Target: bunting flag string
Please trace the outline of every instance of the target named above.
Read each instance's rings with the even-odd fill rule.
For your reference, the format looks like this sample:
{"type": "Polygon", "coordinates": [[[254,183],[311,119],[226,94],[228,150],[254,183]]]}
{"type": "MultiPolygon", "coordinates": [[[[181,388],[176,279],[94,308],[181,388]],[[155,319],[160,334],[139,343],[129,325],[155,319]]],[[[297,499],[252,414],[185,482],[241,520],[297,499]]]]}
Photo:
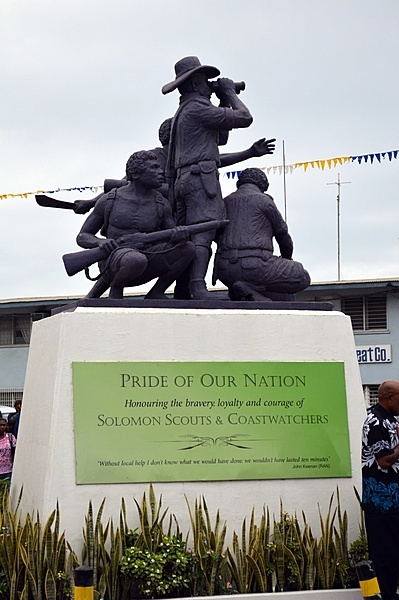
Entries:
{"type": "MultiPolygon", "coordinates": [[[[298,162],[287,165],[276,165],[268,167],[259,167],[263,172],[281,175],[285,172],[285,174],[291,174],[295,169],[302,168],[306,173],[309,168],[317,168],[322,170],[329,169],[348,163],[355,163],[362,164],[362,162],[373,164],[375,160],[379,163],[386,159],[390,161],[398,158],[399,150],[391,150],[382,152],[352,156],[344,156],[325,159],[321,159],[304,162],[298,162]]],[[[23,198],[27,198],[32,195],[45,194],[43,195],[53,194],[59,192],[69,192],[73,191],[82,192],[89,190],[95,194],[102,190],[104,186],[79,186],[81,187],[59,188],[52,190],[38,190],[34,192],[12,193],[0,194],[0,200],[19,197],[23,198]]],[[[239,176],[242,171],[224,171],[221,176],[233,179],[239,176]]]]}
{"type": "MultiPolygon", "coordinates": [[[[394,150],[392,151],[388,151],[376,153],[352,156],[344,156],[325,159],[321,159],[304,162],[298,162],[291,164],[266,167],[260,167],[265,173],[280,174],[291,174],[295,169],[302,168],[306,172],[310,167],[314,169],[316,167],[324,171],[326,168],[330,169],[346,163],[352,163],[356,162],[360,164],[363,162],[373,164],[374,160],[378,161],[379,163],[387,158],[390,161],[398,158],[399,150],[394,150]]],[[[239,176],[242,171],[229,171],[222,174],[229,179],[233,179],[239,176]]]]}
{"type": "Polygon", "coordinates": [[[15,198],[17,197],[26,198],[33,195],[43,195],[54,194],[60,192],[69,192],[74,191],[81,192],[89,190],[95,194],[99,193],[103,188],[102,184],[98,186],[85,186],[65,188],[59,188],[51,190],[39,190],[20,193],[12,193],[0,194],[0,200],[2,200],[10,197],[15,198]]]}

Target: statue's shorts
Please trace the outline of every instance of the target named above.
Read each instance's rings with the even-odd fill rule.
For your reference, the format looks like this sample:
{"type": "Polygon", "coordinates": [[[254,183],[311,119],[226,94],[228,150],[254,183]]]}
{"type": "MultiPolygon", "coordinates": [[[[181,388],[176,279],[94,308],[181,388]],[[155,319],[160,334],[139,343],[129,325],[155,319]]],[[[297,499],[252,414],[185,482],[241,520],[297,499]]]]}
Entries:
{"type": "Polygon", "coordinates": [[[175,193],[177,217],[177,225],[193,224],[206,221],[224,219],[226,218],[226,214],[219,181],[219,175],[216,163],[212,161],[202,161],[197,164],[189,165],[178,169],[177,177],[174,189],[175,193]]]}

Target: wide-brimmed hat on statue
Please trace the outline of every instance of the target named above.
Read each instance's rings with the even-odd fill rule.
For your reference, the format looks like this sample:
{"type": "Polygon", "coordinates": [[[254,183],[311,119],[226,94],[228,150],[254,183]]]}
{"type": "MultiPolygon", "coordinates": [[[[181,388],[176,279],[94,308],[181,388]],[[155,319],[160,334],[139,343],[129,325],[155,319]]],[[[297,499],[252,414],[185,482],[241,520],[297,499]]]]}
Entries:
{"type": "Polygon", "coordinates": [[[166,94],[174,90],[189,77],[195,73],[200,72],[205,72],[208,78],[213,78],[220,75],[220,71],[215,67],[207,65],[202,65],[197,56],[188,56],[178,61],[174,67],[176,76],[175,80],[162,86],[162,93],[166,94]]]}

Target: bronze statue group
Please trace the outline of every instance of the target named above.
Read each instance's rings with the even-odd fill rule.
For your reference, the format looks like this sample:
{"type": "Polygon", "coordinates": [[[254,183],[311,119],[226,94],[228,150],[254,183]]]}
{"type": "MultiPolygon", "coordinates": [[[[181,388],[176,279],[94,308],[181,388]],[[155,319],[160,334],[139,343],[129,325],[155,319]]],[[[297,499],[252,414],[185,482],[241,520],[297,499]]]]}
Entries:
{"type": "MultiPolygon", "coordinates": [[[[227,286],[229,300],[289,301],[310,284],[310,276],[300,263],[292,260],[293,244],[286,224],[271,196],[267,195],[268,181],[263,171],[256,168],[245,169],[238,177],[237,191],[223,199],[219,178],[219,168],[258,156],[274,153],[275,139],[261,139],[242,152],[221,154],[218,148],[226,144],[231,130],[251,126],[253,117],[238,95],[246,85],[223,77],[213,81],[220,73],[216,67],[201,64],[197,57],[189,55],[175,64],[175,79],[161,88],[164,95],[177,89],[180,94],[179,105],[174,117],[163,122],[158,132],[162,147],[134,153],[127,162],[125,178],[118,180],[105,180],[103,193],[92,200],[75,201],[72,208],[78,213],[90,212],[77,237],[77,244],[87,250],[63,256],[65,266],[69,275],[84,269],[90,279],[89,266],[97,261],[100,272],[87,297],[98,298],[108,291],[110,298],[123,299],[124,289],[156,280],[145,299],[164,299],[166,290],[175,282],[174,299],[208,300],[214,293],[208,291],[205,281],[214,241],[217,247],[212,282],[219,280],[227,286]],[[273,255],[273,239],[278,244],[281,256],[273,255]],[[210,101],[213,94],[219,99],[218,107],[210,101]]],[[[36,201],[44,205],[51,205],[51,199],[39,196],[36,201]]]]}

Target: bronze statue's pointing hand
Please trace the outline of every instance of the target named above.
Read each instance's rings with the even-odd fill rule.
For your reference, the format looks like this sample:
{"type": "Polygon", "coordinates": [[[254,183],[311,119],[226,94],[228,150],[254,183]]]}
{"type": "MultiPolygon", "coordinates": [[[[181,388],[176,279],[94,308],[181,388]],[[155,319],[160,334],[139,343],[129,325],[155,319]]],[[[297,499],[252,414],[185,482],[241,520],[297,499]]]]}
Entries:
{"type": "Polygon", "coordinates": [[[252,145],[250,149],[251,155],[253,157],[259,157],[268,154],[273,154],[275,150],[275,143],[276,139],[274,138],[271,139],[261,138],[252,145]]]}

